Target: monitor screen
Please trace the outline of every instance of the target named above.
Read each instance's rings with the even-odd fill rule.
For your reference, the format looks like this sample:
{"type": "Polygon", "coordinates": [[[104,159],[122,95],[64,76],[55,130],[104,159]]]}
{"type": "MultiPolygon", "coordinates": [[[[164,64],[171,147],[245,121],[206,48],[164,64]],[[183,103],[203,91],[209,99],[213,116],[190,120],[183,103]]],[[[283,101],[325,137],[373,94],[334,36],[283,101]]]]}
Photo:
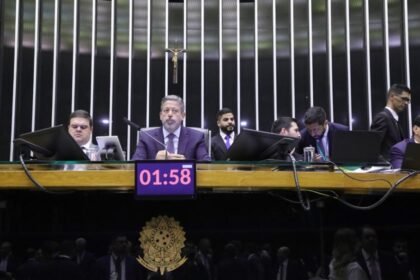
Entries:
{"type": "Polygon", "coordinates": [[[125,159],[124,153],[121,146],[118,136],[97,136],[96,139],[98,144],[102,159],[105,160],[115,160],[124,161],[125,159]]]}
{"type": "Polygon", "coordinates": [[[336,131],[333,135],[330,156],[331,161],[338,164],[353,164],[384,165],[388,165],[389,163],[380,160],[380,148],[383,135],[381,132],[359,130],[361,131],[336,131]]]}
{"type": "Polygon", "coordinates": [[[255,161],[269,159],[287,159],[287,154],[296,147],[299,141],[299,138],[288,137],[273,133],[248,129],[244,128],[234,141],[228,152],[228,159],[234,161],[255,161]]]}
{"type": "Polygon", "coordinates": [[[401,169],[406,170],[419,170],[420,172],[420,144],[415,143],[411,142],[413,143],[408,143],[406,149],[404,157],[402,164],[401,169]]]}
{"type": "Polygon", "coordinates": [[[15,145],[28,148],[34,152],[36,159],[43,160],[72,160],[76,161],[81,160],[89,160],[89,159],[77,143],[62,125],[52,127],[43,129],[32,132],[22,134],[14,140],[15,145]]]}
{"type": "Polygon", "coordinates": [[[196,185],[196,167],[194,161],[186,160],[174,160],[176,161],[165,160],[161,161],[157,160],[152,161],[135,161],[135,198],[140,199],[186,199],[195,197],[196,185]]]}

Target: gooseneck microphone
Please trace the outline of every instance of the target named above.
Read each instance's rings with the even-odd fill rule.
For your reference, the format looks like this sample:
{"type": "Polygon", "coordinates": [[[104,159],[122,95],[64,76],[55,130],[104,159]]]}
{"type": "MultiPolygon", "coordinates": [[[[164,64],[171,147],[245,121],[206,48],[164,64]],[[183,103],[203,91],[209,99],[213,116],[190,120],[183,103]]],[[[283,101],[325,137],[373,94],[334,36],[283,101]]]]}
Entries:
{"type": "Polygon", "coordinates": [[[137,124],[131,121],[125,117],[124,116],[123,120],[126,124],[135,129],[138,131],[142,130],[141,129],[141,127],[137,124]]]}
{"type": "Polygon", "coordinates": [[[154,141],[162,146],[166,152],[165,153],[165,159],[167,159],[168,155],[167,149],[167,145],[163,142],[162,142],[152,135],[145,130],[141,130],[141,127],[137,124],[124,117],[123,120],[126,124],[140,132],[140,133],[145,135],[152,139],[154,141]]]}

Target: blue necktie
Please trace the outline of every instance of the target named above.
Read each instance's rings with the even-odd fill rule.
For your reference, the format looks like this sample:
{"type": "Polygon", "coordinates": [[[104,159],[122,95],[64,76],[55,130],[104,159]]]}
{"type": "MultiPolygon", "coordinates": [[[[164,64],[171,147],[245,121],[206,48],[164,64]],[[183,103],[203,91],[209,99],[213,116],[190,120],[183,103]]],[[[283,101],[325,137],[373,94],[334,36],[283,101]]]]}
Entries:
{"type": "Polygon", "coordinates": [[[167,147],[167,152],[171,153],[175,153],[174,139],[175,135],[172,133],[171,133],[166,137],[168,138],[167,147]]]}
{"type": "Polygon", "coordinates": [[[325,153],[325,149],[324,146],[322,142],[322,137],[321,139],[317,139],[316,141],[317,149],[323,160],[326,161],[327,159],[327,157],[325,153]]]}
{"type": "Polygon", "coordinates": [[[230,136],[228,135],[225,136],[225,141],[226,149],[228,150],[230,147],[231,146],[230,141],[230,136]]]}

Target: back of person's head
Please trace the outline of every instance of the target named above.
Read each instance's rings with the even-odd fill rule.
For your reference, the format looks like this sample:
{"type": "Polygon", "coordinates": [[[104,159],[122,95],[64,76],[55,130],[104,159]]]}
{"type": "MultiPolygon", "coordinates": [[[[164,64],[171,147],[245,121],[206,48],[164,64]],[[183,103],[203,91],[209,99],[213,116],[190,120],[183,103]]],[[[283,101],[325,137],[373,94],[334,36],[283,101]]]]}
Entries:
{"type": "Polygon", "coordinates": [[[316,123],[320,125],[323,125],[327,119],[326,113],[324,109],[321,107],[315,106],[310,108],[305,112],[304,117],[304,123],[307,125],[316,123]]]}
{"type": "Polygon", "coordinates": [[[216,117],[217,122],[219,120],[220,120],[221,117],[225,114],[232,113],[233,115],[233,111],[229,108],[226,107],[221,109],[217,112],[216,117]]]}
{"type": "Polygon", "coordinates": [[[88,112],[84,110],[80,109],[78,109],[71,113],[68,119],[68,125],[70,124],[70,120],[74,118],[81,118],[89,120],[89,124],[92,128],[93,126],[93,122],[92,118],[88,112]]]}
{"type": "Polygon", "coordinates": [[[392,84],[387,93],[387,98],[390,98],[391,95],[400,95],[404,92],[411,94],[411,89],[405,85],[403,84],[392,84]]]}
{"type": "Polygon", "coordinates": [[[356,255],[359,249],[359,242],[356,233],[353,229],[347,228],[341,228],[336,231],[334,236],[333,255],[334,260],[333,265],[334,274],[338,277],[344,277],[347,264],[355,260],[356,255]]]}
{"type": "Polygon", "coordinates": [[[418,127],[420,127],[420,114],[416,116],[413,122],[413,126],[414,125],[418,127]]]}
{"type": "Polygon", "coordinates": [[[274,121],[271,128],[271,132],[279,134],[283,128],[287,130],[289,130],[293,122],[295,122],[297,125],[297,121],[296,119],[291,117],[283,116],[284,117],[279,117],[278,119],[274,121]]]}
{"type": "Polygon", "coordinates": [[[164,96],[161,100],[161,109],[162,109],[165,102],[169,101],[173,101],[178,103],[181,109],[181,113],[183,113],[185,109],[184,103],[182,98],[176,95],[166,95],[168,96],[164,96]]]}

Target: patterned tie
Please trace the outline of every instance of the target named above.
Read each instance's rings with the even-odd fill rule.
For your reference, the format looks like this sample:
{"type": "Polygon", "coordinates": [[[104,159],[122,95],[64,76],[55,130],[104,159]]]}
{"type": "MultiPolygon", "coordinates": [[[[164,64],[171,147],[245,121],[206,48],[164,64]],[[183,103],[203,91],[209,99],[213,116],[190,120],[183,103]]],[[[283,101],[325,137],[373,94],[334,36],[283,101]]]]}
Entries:
{"type": "Polygon", "coordinates": [[[230,140],[230,136],[228,135],[225,136],[225,141],[226,149],[228,150],[229,149],[231,145],[230,140]]]}
{"type": "Polygon", "coordinates": [[[317,149],[319,153],[324,161],[327,160],[327,157],[325,153],[325,149],[323,144],[322,142],[322,138],[320,139],[316,139],[316,143],[317,149]]]}
{"type": "Polygon", "coordinates": [[[166,137],[168,138],[167,147],[167,152],[171,153],[175,153],[174,139],[175,135],[172,133],[171,133],[166,137]]]}

